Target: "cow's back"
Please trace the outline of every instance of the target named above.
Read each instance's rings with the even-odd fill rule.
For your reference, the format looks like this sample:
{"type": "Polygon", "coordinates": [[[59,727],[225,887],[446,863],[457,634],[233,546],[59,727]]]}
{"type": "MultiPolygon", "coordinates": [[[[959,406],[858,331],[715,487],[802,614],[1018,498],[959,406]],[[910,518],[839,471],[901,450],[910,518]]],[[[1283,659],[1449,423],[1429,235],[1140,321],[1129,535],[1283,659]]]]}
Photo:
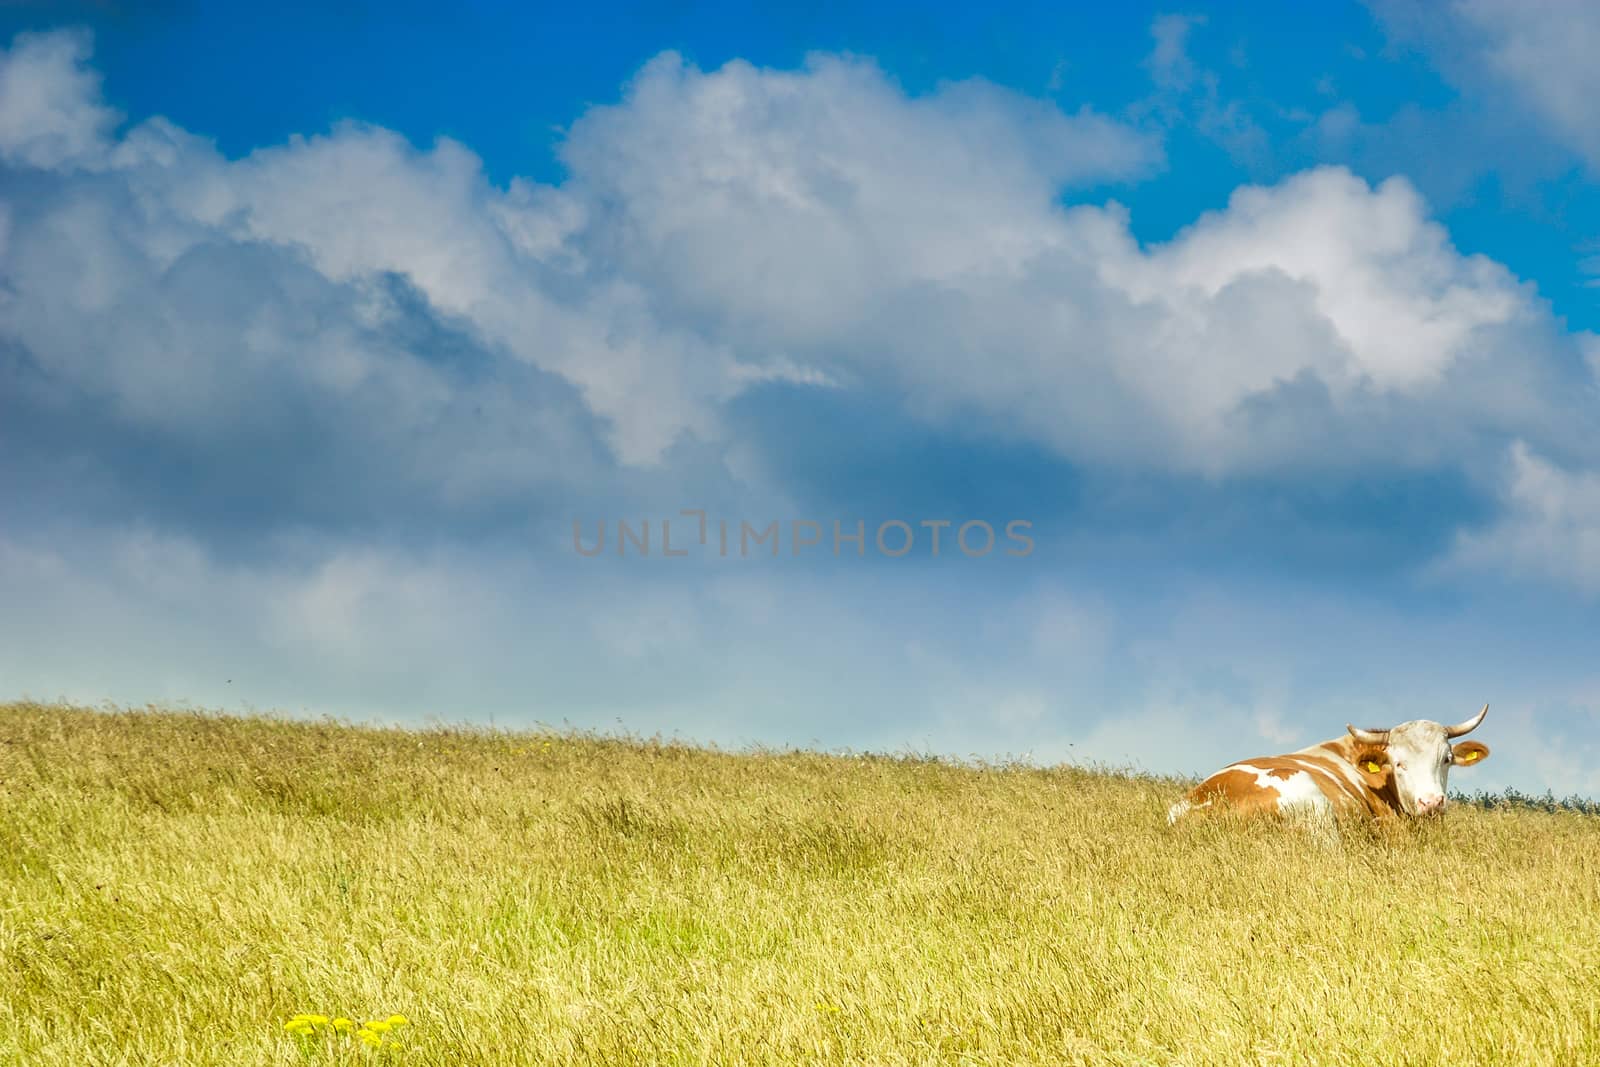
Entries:
{"type": "Polygon", "coordinates": [[[1169,823],[1191,811],[1224,808],[1244,814],[1289,814],[1296,811],[1311,814],[1342,814],[1372,811],[1372,806],[1358,778],[1337,754],[1317,747],[1295,753],[1238,761],[1209,776],[1169,811],[1169,823]]]}

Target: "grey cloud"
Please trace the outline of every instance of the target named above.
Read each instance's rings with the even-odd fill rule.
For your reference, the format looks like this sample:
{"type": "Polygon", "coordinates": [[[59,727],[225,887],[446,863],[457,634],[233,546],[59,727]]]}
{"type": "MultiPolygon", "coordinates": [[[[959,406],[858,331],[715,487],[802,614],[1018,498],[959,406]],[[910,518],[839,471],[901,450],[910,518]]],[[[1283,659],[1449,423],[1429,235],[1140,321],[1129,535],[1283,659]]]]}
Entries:
{"type": "MultiPolygon", "coordinates": [[[[975,80],[911,98],[871,63],[818,55],[799,71],[761,70],[739,62],[705,73],[668,54],[645,66],[617,102],[579,117],[562,149],[571,174],[561,185],[490,185],[470,148],[445,140],[420,150],[392,132],[355,123],[227,161],[207,142],[156,117],[118,134],[98,97],[82,37],[21,38],[1,61],[0,152],[9,166],[0,257],[0,333],[16,421],[40,425],[77,415],[98,434],[74,458],[115,482],[133,453],[152,457],[147,484],[232,485],[290,524],[369,516],[558,510],[640,489],[662,500],[685,488],[785,496],[759,461],[762,427],[730,418],[731,404],[772,383],[864,393],[945,431],[1036,445],[1065,463],[1216,478],[1478,467],[1514,437],[1581,469],[1593,376],[1536,293],[1495,262],[1459,253],[1403,178],[1373,186],[1336,167],[1305,172],[1271,186],[1247,187],[1164,245],[1141,247],[1117,203],[1062,205],[1062,189],[1135,178],[1162,160],[1150,137],[1087,110],[1072,114],[975,80]]],[[[58,463],[63,483],[71,466],[34,449],[23,463],[58,463]]]]}
{"type": "Polygon", "coordinates": [[[1600,10],[1584,0],[1544,0],[1535,4],[1508,0],[1454,0],[1446,4],[1423,3],[1418,0],[1368,0],[1395,42],[1420,45],[1444,74],[1494,108],[1507,89],[1522,113],[1534,116],[1551,137],[1584,159],[1592,170],[1600,167],[1600,129],[1592,120],[1592,101],[1600,96],[1600,71],[1593,59],[1600,50],[1600,10]]]}
{"type": "Polygon", "coordinates": [[[121,117],[101,103],[99,77],[86,65],[91,41],[86,31],[65,31],[46,34],[19,34],[0,67],[0,161],[45,169],[101,166],[108,136],[121,117]]]}
{"type": "Polygon", "coordinates": [[[1480,570],[1577,589],[1591,597],[1600,596],[1600,473],[1565,470],[1518,440],[1507,451],[1501,488],[1503,509],[1491,522],[1460,532],[1451,553],[1439,563],[1436,573],[1480,570]]]}

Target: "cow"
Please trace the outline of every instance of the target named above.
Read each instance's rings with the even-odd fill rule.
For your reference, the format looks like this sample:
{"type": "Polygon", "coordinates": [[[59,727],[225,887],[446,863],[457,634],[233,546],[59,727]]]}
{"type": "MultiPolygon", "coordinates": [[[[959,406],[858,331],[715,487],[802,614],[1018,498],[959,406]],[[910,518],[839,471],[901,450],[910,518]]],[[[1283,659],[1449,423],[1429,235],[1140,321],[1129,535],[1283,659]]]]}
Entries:
{"type": "Polygon", "coordinates": [[[1304,817],[1325,825],[1333,818],[1353,815],[1426,817],[1440,815],[1446,806],[1446,781],[1451,765],[1475,766],[1488,757],[1489,747],[1477,741],[1451,742],[1479,727],[1488,712],[1488,704],[1476,715],[1452,727],[1429,720],[1413,720],[1385,730],[1363,730],[1347,724],[1347,734],[1285,755],[1238,761],[1209,776],[1167,811],[1170,825],[1189,813],[1222,806],[1246,814],[1275,814],[1304,817]]]}

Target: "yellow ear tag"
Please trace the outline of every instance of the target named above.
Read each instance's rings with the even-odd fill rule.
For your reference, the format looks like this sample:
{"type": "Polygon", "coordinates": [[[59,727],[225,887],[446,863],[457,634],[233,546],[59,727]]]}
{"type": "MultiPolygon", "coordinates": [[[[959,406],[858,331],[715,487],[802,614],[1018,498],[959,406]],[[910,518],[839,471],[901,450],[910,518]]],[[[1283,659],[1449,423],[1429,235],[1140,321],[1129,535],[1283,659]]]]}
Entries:
{"type": "Polygon", "coordinates": [[[1375,761],[1370,760],[1365,762],[1364,766],[1367,771],[1374,774],[1378,773],[1382,770],[1382,766],[1375,761]]]}
{"type": "Polygon", "coordinates": [[[1465,763],[1470,763],[1478,761],[1482,755],[1481,751],[1474,749],[1464,753],[1458,758],[1458,762],[1465,763]]]}

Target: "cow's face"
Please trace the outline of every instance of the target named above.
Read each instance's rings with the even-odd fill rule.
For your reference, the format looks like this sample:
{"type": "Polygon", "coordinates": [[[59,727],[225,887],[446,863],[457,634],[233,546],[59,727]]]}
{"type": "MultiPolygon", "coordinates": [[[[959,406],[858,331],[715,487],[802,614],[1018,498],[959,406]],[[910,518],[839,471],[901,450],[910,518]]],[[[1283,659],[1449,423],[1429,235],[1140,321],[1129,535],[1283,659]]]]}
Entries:
{"type": "Polygon", "coordinates": [[[1361,746],[1356,757],[1357,766],[1373,788],[1380,789],[1392,784],[1401,809],[1409,816],[1426,816],[1440,814],[1446,806],[1447,778],[1452,765],[1470,766],[1482,762],[1489,754],[1488,747],[1474,740],[1452,744],[1451,740],[1476,727],[1482,721],[1488,706],[1476,717],[1454,727],[1428,720],[1419,720],[1403,723],[1386,731],[1350,730],[1361,746]]]}
{"type": "Polygon", "coordinates": [[[1452,745],[1446,737],[1446,728],[1438,722],[1420,720],[1401,724],[1391,730],[1386,750],[1396,793],[1402,808],[1407,814],[1421,816],[1442,813],[1446,803],[1448,774],[1453,764],[1471,765],[1482,761],[1488,754],[1488,748],[1475,740],[1452,745]]]}

